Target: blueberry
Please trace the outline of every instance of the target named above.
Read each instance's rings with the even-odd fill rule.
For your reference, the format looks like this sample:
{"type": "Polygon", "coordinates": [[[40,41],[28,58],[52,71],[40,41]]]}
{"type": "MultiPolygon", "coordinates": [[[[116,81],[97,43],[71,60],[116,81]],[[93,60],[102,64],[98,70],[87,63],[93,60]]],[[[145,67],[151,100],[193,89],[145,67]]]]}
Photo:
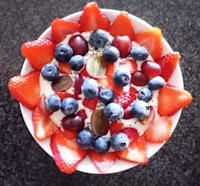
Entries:
{"type": "Polygon", "coordinates": [[[86,98],[90,99],[95,98],[98,94],[98,85],[97,81],[91,78],[86,78],[88,79],[85,79],[83,84],[82,87],[83,93],[86,98]]]}
{"type": "Polygon", "coordinates": [[[102,55],[105,62],[110,63],[116,62],[119,57],[120,53],[118,49],[117,48],[113,46],[108,46],[110,47],[106,47],[103,51],[103,54],[102,55]]]}
{"type": "Polygon", "coordinates": [[[145,47],[137,46],[138,47],[133,47],[130,53],[132,58],[136,60],[146,60],[149,54],[146,48],[145,47]]]}
{"type": "Polygon", "coordinates": [[[83,149],[91,149],[89,148],[93,147],[94,141],[95,140],[94,133],[88,129],[85,129],[81,130],[78,134],[77,138],[77,142],[81,147],[83,149]]]}
{"type": "Polygon", "coordinates": [[[111,147],[116,151],[121,151],[128,147],[129,143],[129,139],[127,135],[126,134],[122,132],[118,132],[118,133],[113,134],[110,140],[111,147]]]}
{"type": "Polygon", "coordinates": [[[140,100],[136,100],[136,101],[132,103],[132,112],[134,116],[135,117],[139,119],[143,119],[147,117],[150,113],[150,106],[144,101],[140,100]]]}
{"type": "Polygon", "coordinates": [[[104,109],[104,115],[108,121],[112,121],[112,122],[122,119],[124,114],[124,110],[123,110],[122,106],[116,103],[109,103],[104,109]]]}
{"type": "Polygon", "coordinates": [[[61,111],[67,115],[69,115],[73,114],[77,111],[78,107],[78,103],[77,100],[71,97],[67,97],[69,98],[64,98],[62,102],[61,103],[61,111]]]}
{"type": "Polygon", "coordinates": [[[101,137],[96,138],[94,144],[94,150],[99,153],[104,153],[108,152],[108,151],[110,147],[110,142],[108,138],[104,136],[99,136],[101,137]]]}
{"type": "Polygon", "coordinates": [[[41,70],[41,74],[43,78],[49,81],[53,81],[58,79],[59,75],[59,71],[57,66],[54,64],[51,63],[44,65],[41,70]]]}
{"type": "Polygon", "coordinates": [[[161,76],[156,76],[154,77],[149,81],[148,86],[150,90],[157,90],[161,88],[165,85],[166,81],[165,83],[164,77],[163,79],[161,76]]]}
{"type": "Polygon", "coordinates": [[[145,87],[141,88],[138,92],[137,96],[139,100],[142,100],[146,102],[150,101],[152,98],[152,92],[149,88],[145,87]]]}
{"type": "Polygon", "coordinates": [[[89,44],[94,47],[96,48],[100,48],[105,46],[108,40],[108,36],[106,32],[105,31],[101,29],[98,29],[94,31],[90,34],[89,40],[89,44]]]}
{"type": "Polygon", "coordinates": [[[118,69],[114,72],[113,76],[113,80],[116,85],[119,86],[125,86],[129,84],[131,80],[131,75],[129,71],[121,68],[119,69],[118,69]]]}
{"type": "Polygon", "coordinates": [[[59,62],[65,62],[69,61],[73,54],[73,51],[71,47],[67,44],[59,44],[55,49],[54,53],[55,55],[56,60],[59,62]]]}
{"type": "Polygon", "coordinates": [[[55,94],[51,94],[49,95],[48,95],[45,101],[46,108],[51,112],[54,112],[60,109],[61,105],[61,102],[60,97],[55,94]]]}
{"type": "Polygon", "coordinates": [[[72,57],[71,58],[69,62],[71,69],[75,71],[79,71],[81,68],[82,70],[82,68],[84,65],[84,57],[80,55],[76,55],[72,57]]]}
{"type": "Polygon", "coordinates": [[[108,88],[103,88],[100,90],[99,97],[100,101],[101,101],[106,104],[111,103],[113,101],[114,97],[114,91],[113,93],[112,89],[108,88]]]}

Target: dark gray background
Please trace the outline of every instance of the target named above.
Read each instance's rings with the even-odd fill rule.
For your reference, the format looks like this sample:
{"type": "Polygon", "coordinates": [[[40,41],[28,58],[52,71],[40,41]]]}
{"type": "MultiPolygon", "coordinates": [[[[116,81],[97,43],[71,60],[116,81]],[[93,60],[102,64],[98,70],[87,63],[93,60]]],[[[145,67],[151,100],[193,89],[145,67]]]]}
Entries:
{"type": "Polygon", "coordinates": [[[36,39],[50,24],[53,19],[57,17],[63,17],[76,11],[80,11],[87,1],[71,0],[34,0],[0,0],[0,77],[1,77],[0,90],[0,186],[61,186],[65,185],[72,186],[80,185],[93,186],[100,186],[104,185],[121,186],[145,185],[152,186],[156,185],[165,186],[190,186],[188,185],[197,186],[200,180],[200,128],[199,105],[200,99],[199,92],[200,88],[199,84],[200,70],[200,1],[194,0],[178,0],[174,1],[170,0],[116,0],[111,1],[105,0],[97,1],[102,8],[107,8],[125,10],[145,20],[154,26],[158,26],[163,30],[163,34],[174,50],[178,51],[183,55],[180,63],[185,84],[185,88],[191,92],[193,96],[193,103],[183,111],[178,125],[170,140],[166,144],[156,155],[152,157],[147,165],[134,168],[120,173],[109,175],[91,175],[79,172],[70,175],[66,175],[60,172],[55,165],[53,159],[46,154],[33,139],[26,128],[20,112],[18,103],[11,98],[7,88],[7,83],[10,77],[19,74],[24,60],[20,53],[20,47],[23,42],[36,39]]]}

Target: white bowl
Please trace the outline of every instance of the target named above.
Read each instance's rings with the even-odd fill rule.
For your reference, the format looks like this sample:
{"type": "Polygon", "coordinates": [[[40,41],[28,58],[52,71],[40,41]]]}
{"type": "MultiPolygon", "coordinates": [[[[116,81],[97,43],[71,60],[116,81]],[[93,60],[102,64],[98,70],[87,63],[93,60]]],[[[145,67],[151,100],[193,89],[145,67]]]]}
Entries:
{"type": "MultiPolygon", "coordinates": [[[[42,142],[39,142],[34,136],[33,132],[32,115],[32,111],[31,111],[20,104],[21,111],[26,125],[33,137],[43,150],[49,154],[51,156],[52,156],[52,152],[50,148],[50,140],[48,139],[42,142]]],[[[114,173],[123,171],[131,168],[137,165],[138,164],[136,164],[121,160],[117,160],[115,163],[108,172],[109,173],[114,173]]],[[[99,173],[92,163],[88,157],[87,157],[78,165],[77,170],[82,172],[89,173],[97,174],[99,173]]],[[[134,29],[135,33],[145,30],[152,27],[151,25],[140,19],[135,16],[129,14],[129,18],[130,18],[134,25],[134,29]]],[[[173,73],[171,79],[170,77],[169,83],[178,87],[182,89],[183,89],[183,82],[181,70],[179,65],[177,65],[177,67],[173,73]]],[[[152,157],[164,144],[164,143],[159,144],[147,143],[147,154],[148,158],[152,157]]],[[[101,9],[102,12],[108,17],[111,22],[115,19],[117,15],[119,15],[121,11],[114,10],[108,9],[101,9]]],[[[32,70],[32,68],[29,63],[25,59],[21,72],[21,74],[25,74],[32,70]]],[[[179,120],[181,114],[181,110],[171,117],[173,124],[173,132],[179,120]]],[[[72,14],[63,18],[65,20],[71,20],[78,21],[80,16],[82,12],[79,12],[72,14]]],[[[163,55],[173,51],[165,39],[163,38],[163,55]]],[[[51,38],[51,29],[49,26],[39,38],[51,38]]]]}

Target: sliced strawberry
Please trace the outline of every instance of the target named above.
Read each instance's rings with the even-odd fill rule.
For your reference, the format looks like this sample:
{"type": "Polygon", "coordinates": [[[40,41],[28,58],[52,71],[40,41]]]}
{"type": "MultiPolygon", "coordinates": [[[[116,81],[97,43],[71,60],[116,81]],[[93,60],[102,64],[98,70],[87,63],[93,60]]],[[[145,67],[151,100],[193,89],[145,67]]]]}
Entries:
{"type": "Polygon", "coordinates": [[[47,108],[45,103],[46,97],[43,93],[40,97],[40,98],[38,106],[40,110],[41,110],[44,115],[48,116],[52,114],[54,112],[50,112],[47,108]]]}
{"type": "Polygon", "coordinates": [[[162,50],[162,33],[160,29],[156,27],[154,27],[147,30],[141,32],[137,34],[136,35],[134,40],[140,45],[145,47],[149,52],[151,56],[152,56],[154,60],[156,60],[161,56],[162,50]]]}
{"type": "Polygon", "coordinates": [[[112,122],[110,125],[110,132],[112,136],[114,134],[121,131],[124,125],[122,122],[116,121],[117,122],[112,122]]]}
{"type": "Polygon", "coordinates": [[[84,150],[77,144],[75,139],[71,139],[71,137],[70,137],[63,132],[59,130],[52,136],[50,143],[50,145],[56,165],[57,165],[61,172],[68,174],[75,172],[78,165],[86,156],[87,155],[87,151],[84,150]]]}
{"type": "Polygon", "coordinates": [[[158,119],[154,120],[154,121],[146,131],[145,130],[144,136],[145,138],[148,142],[159,143],[167,141],[170,137],[172,132],[172,122],[170,118],[168,117],[159,117],[158,119]]]}
{"type": "Polygon", "coordinates": [[[53,20],[51,24],[52,32],[52,39],[55,44],[57,44],[61,42],[63,40],[64,40],[67,34],[72,34],[78,31],[80,27],[80,24],[74,21],[68,21],[57,18],[53,20]]]}
{"type": "Polygon", "coordinates": [[[112,166],[115,162],[117,158],[117,156],[115,152],[99,153],[98,153],[94,151],[90,151],[89,154],[89,156],[91,160],[97,169],[100,173],[107,173],[112,166]]]}
{"type": "Polygon", "coordinates": [[[165,80],[167,82],[171,76],[177,65],[178,62],[179,64],[180,58],[181,57],[179,53],[180,52],[174,52],[170,53],[157,59],[156,61],[161,67],[161,72],[160,76],[162,76],[165,80]]]}
{"type": "Polygon", "coordinates": [[[58,63],[59,72],[65,74],[70,74],[71,72],[71,68],[69,63],[68,62],[64,63],[60,63],[62,62],[58,63]]]}
{"type": "Polygon", "coordinates": [[[52,61],[54,57],[54,53],[55,45],[51,40],[47,39],[43,38],[45,39],[40,39],[32,41],[29,41],[21,45],[21,51],[24,57],[26,58],[33,68],[40,71],[43,66],[44,65],[51,62],[52,61]]]}
{"type": "Polygon", "coordinates": [[[65,136],[69,139],[75,140],[77,138],[77,134],[79,134],[75,131],[64,129],[63,128],[63,132],[65,136]]]}
{"type": "Polygon", "coordinates": [[[80,32],[91,31],[95,30],[96,29],[100,29],[107,30],[110,24],[110,23],[106,16],[101,12],[97,3],[95,2],[90,2],[88,3],[87,3],[83,10],[83,12],[81,16],[79,21],[80,25],[80,32]]]}
{"type": "Polygon", "coordinates": [[[88,117],[85,110],[83,109],[82,109],[78,111],[77,112],[76,114],[82,117],[84,120],[88,118],[88,117]]]}
{"type": "Polygon", "coordinates": [[[133,39],[134,41],[135,35],[134,31],[133,26],[130,20],[127,12],[123,11],[116,17],[116,18],[109,28],[108,31],[112,36],[121,36],[125,35],[129,36],[132,41],[133,39]]]}
{"type": "Polygon", "coordinates": [[[91,99],[84,98],[83,102],[82,103],[84,106],[92,110],[95,110],[98,102],[98,97],[91,99]]]}
{"type": "Polygon", "coordinates": [[[125,110],[135,99],[136,101],[137,95],[136,96],[137,92],[137,91],[134,87],[130,87],[129,91],[127,92],[123,92],[120,94],[115,94],[114,102],[120,104],[125,110]]]}
{"type": "Polygon", "coordinates": [[[40,92],[39,81],[40,73],[36,71],[33,71],[25,75],[21,75],[12,77],[9,81],[8,86],[10,92],[13,97],[22,104],[26,107],[32,110],[36,107],[39,101],[40,97],[40,92]]]}
{"type": "Polygon", "coordinates": [[[135,128],[127,127],[128,128],[124,128],[120,131],[126,133],[131,141],[134,140],[132,141],[137,141],[139,139],[139,135],[136,129],[135,128]]]}
{"type": "Polygon", "coordinates": [[[136,64],[135,60],[129,59],[122,59],[124,60],[120,61],[119,66],[120,68],[129,69],[130,73],[132,73],[136,71],[137,69],[137,62],[136,64]]]}
{"type": "Polygon", "coordinates": [[[33,120],[34,136],[35,136],[37,140],[42,141],[53,135],[58,129],[58,128],[50,118],[42,112],[39,106],[33,111],[32,120],[33,120]]]}
{"type": "Polygon", "coordinates": [[[64,91],[61,92],[55,92],[55,94],[59,96],[61,100],[61,102],[64,98],[71,97],[75,99],[81,99],[79,98],[73,94],[68,93],[64,91]]]}
{"type": "Polygon", "coordinates": [[[177,88],[168,84],[167,84],[161,89],[160,89],[158,97],[158,113],[162,116],[171,116],[177,112],[181,109],[185,107],[190,104],[192,100],[192,96],[188,91],[177,88]]]}
{"type": "Polygon", "coordinates": [[[115,152],[117,153],[118,157],[124,160],[139,164],[146,164],[148,161],[147,153],[146,144],[145,138],[142,136],[141,135],[137,141],[134,140],[130,141],[128,148],[127,148],[122,151],[115,152]]]}

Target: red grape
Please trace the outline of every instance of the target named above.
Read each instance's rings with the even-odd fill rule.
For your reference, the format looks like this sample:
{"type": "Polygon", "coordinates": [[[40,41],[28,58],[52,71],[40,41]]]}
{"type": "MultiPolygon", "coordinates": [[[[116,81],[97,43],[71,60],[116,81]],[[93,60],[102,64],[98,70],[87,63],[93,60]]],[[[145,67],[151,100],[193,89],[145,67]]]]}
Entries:
{"type": "Polygon", "coordinates": [[[137,86],[143,86],[147,85],[149,80],[148,76],[145,75],[142,71],[136,70],[135,72],[131,74],[131,83],[132,83],[137,86]]]}
{"type": "Polygon", "coordinates": [[[158,76],[161,72],[161,68],[159,64],[153,61],[147,60],[148,61],[144,61],[141,66],[141,69],[144,74],[150,78],[151,77],[158,76]]]}

